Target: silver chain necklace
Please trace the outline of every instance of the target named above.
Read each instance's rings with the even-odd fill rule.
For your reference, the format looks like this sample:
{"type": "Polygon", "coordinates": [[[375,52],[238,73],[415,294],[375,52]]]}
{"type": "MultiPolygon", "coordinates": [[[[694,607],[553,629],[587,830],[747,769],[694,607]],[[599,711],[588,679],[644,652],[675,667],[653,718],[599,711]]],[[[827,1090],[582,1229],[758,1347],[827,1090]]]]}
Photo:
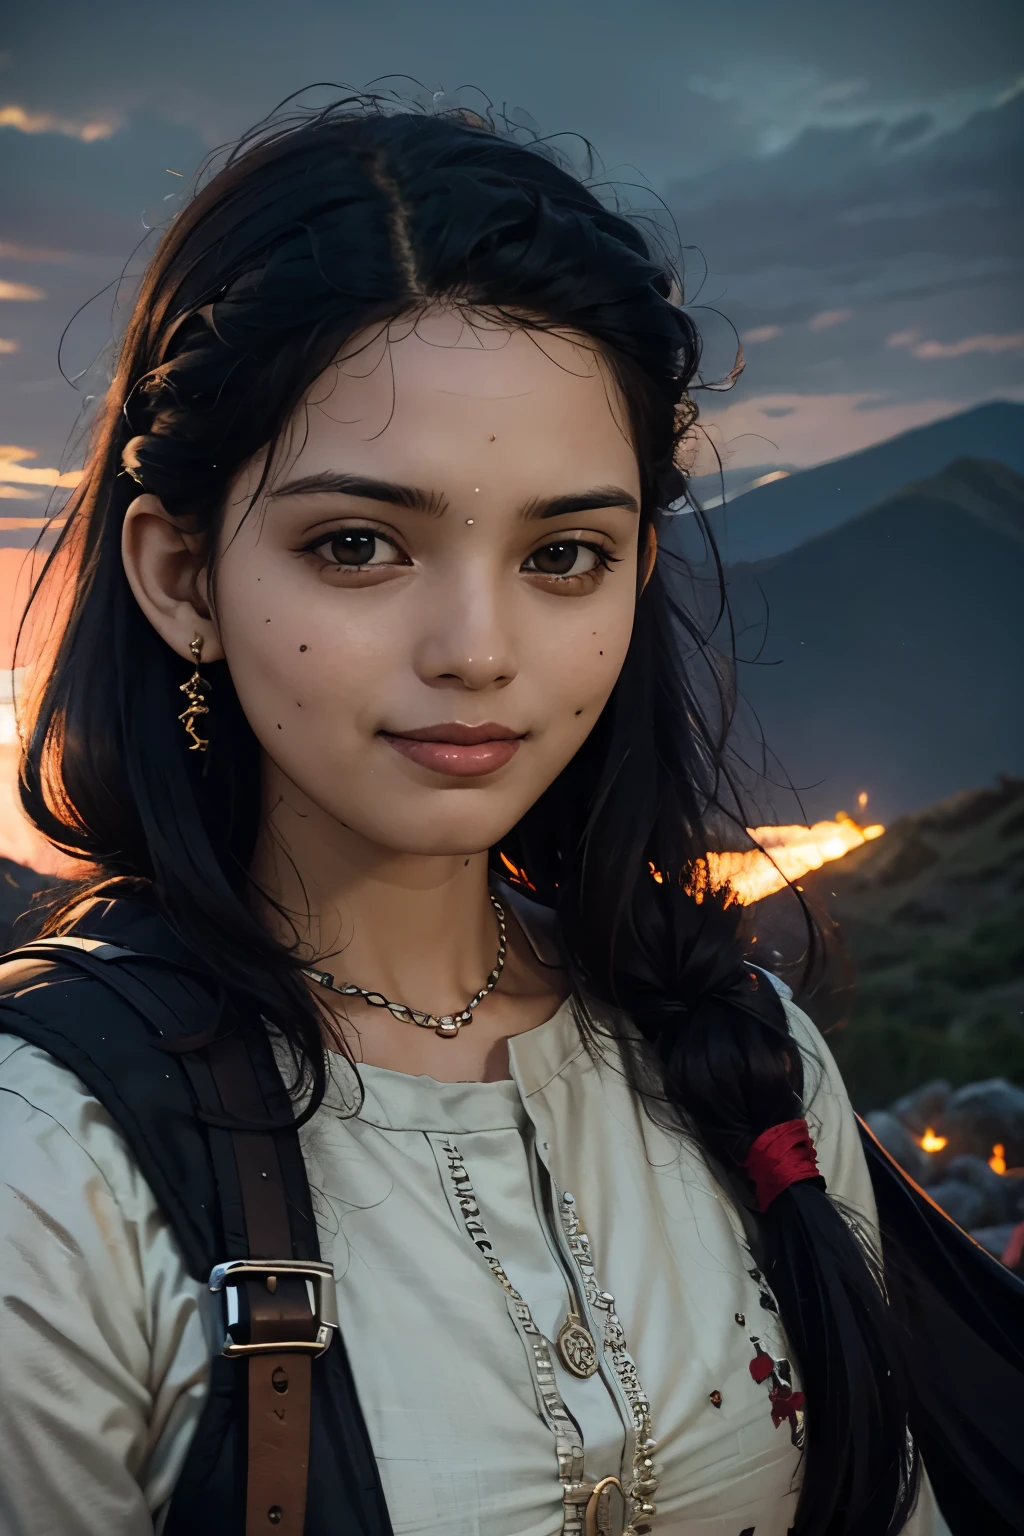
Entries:
{"type": "Polygon", "coordinates": [[[502,974],[506,957],[506,926],[504,909],[491,893],[490,898],[497,919],[499,940],[495,965],[483,987],[477,992],[460,1012],[438,1016],[387,999],[379,992],[371,991],[351,983],[339,985],[332,974],[312,967],[303,968],[303,973],[322,986],[344,996],[357,996],[372,1006],[385,1008],[399,1021],[413,1023],[419,1027],[433,1029],[437,1035],[447,1038],[456,1038],[462,1026],[472,1021],[474,1009],[495,988],[502,974]]]}

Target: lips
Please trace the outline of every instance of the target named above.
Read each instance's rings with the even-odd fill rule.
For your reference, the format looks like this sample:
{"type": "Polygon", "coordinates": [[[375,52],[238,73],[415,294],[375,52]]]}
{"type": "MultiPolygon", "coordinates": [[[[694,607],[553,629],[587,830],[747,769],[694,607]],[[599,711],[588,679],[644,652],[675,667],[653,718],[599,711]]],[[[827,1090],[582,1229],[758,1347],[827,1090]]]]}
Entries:
{"type": "Polygon", "coordinates": [[[458,722],[448,722],[400,733],[381,731],[381,736],[392,748],[410,760],[435,772],[453,777],[478,777],[492,772],[508,763],[517,751],[524,735],[498,723],[488,722],[477,725],[468,725],[458,722]]]}

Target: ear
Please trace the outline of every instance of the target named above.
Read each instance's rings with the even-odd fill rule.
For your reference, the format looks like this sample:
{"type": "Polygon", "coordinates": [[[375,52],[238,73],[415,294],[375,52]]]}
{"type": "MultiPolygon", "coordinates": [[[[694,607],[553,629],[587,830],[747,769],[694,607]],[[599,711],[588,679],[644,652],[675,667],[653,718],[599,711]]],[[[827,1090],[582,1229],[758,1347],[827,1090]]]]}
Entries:
{"type": "Polygon", "coordinates": [[[199,535],[187,533],[167,512],[159,498],[149,493],[138,496],[126,511],[122,533],[122,559],[126,575],[139,606],[157,632],[183,659],[190,659],[189,644],[198,635],[203,641],[203,662],[221,660],[224,654],[209,600],[205,543],[199,535]]]}
{"type": "Polygon", "coordinates": [[[655,567],[658,551],[656,534],[653,525],[648,525],[646,544],[642,558],[643,574],[640,589],[641,594],[651,578],[655,567]]]}

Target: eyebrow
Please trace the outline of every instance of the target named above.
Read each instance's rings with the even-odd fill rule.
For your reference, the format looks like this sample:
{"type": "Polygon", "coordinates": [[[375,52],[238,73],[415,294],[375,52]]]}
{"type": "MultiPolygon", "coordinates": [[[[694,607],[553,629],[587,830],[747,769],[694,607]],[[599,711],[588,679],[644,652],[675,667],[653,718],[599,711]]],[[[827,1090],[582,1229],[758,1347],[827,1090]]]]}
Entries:
{"type": "MultiPolygon", "coordinates": [[[[423,512],[433,517],[442,516],[448,504],[440,493],[349,473],[326,471],[290,481],[272,491],[268,499],[317,494],[347,495],[423,512]]],[[[608,485],[581,492],[534,499],[523,508],[522,515],[526,520],[545,519],[606,508],[620,507],[638,514],[640,509],[636,498],[622,487],[608,485]]]]}

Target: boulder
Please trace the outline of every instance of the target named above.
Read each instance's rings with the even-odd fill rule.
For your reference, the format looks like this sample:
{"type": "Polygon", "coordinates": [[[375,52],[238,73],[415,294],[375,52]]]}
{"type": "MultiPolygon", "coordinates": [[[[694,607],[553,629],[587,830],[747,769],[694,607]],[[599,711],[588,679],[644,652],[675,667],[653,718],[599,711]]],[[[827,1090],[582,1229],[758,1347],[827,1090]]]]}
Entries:
{"type": "Polygon", "coordinates": [[[1011,1187],[1016,1181],[1009,1181],[993,1171],[985,1160],[971,1155],[960,1155],[950,1160],[942,1170],[943,1181],[957,1181],[971,1186],[985,1198],[985,1211],[977,1225],[984,1226],[1010,1221],[1013,1215],[1012,1197],[1015,1192],[1011,1187]]]}
{"type": "Polygon", "coordinates": [[[924,1184],[931,1178],[934,1170],[930,1156],[922,1150],[903,1122],[888,1110],[870,1111],[864,1118],[867,1125],[883,1147],[916,1182],[924,1184]]]}
{"type": "Polygon", "coordinates": [[[1024,1089],[1001,1077],[961,1087],[950,1094],[934,1127],[936,1132],[948,1137],[947,1160],[963,1154],[971,1154],[987,1161],[995,1144],[1003,1144],[1008,1166],[1024,1166],[1024,1089]]]}
{"type": "Polygon", "coordinates": [[[996,1258],[1001,1260],[1014,1229],[1013,1224],[1001,1224],[972,1230],[970,1236],[996,1258]]]}
{"type": "Polygon", "coordinates": [[[944,1180],[929,1187],[929,1195],[958,1225],[968,1231],[982,1227],[986,1221],[987,1204],[984,1193],[971,1185],[957,1180],[944,1180]]]}
{"type": "Polygon", "coordinates": [[[890,1112],[903,1122],[915,1137],[921,1137],[929,1127],[934,1128],[939,1117],[944,1109],[951,1092],[951,1085],[945,1079],[936,1079],[896,1100],[890,1107],[890,1112]]]}

